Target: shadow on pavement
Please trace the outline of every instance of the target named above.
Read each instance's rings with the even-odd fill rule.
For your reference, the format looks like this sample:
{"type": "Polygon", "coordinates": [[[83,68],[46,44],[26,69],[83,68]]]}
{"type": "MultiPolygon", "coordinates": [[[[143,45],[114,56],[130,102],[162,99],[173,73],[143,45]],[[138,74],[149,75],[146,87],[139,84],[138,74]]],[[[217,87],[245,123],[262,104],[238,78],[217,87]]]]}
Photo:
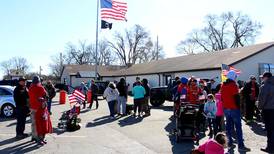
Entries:
{"type": "Polygon", "coordinates": [[[263,128],[261,127],[264,127],[260,124],[256,122],[254,122],[249,125],[252,131],[256,134],[262,136],[266,136],[267,134],[266,135],[267,132],[263,130],[263,128]]]}
{"type": "Polygon", "coordinates": [[[109,116],[103,116],[103,117],[95,119],[94,122],[91,122],[87,123],[86,127],[88,128],[89,127],[94,127],[104,125],[108,123],[110,123],[116,120],[117,119],[110,119],[109,116]]]}
{"type": "MultiPolygon", "coordinates": [[[[6,154],[15,153],[27,153],[40,148],[42,146],[40,146],[33,142],[29,141],[22,143],[17,145],[8,147],[1,150],[1,153],[8,153],[6,154]]],[[[19,141],[15,138],[12,138],[8,139],[4,141],[0,142],[0,146],[3,145],[13,143],[17,141],[19,141]]]]}
{"type": "MultiPolygon", "coordinates": [[[[17,122],[16,121],[14,122],[9,124],[5,127],[9,127],[16,126],[17,122]]],[[[26,120],[26,124],[29,123],[31,123],[31,119],[27,119],[29,120],[26,120]]]]}
{"type": "Polygon", "coordinates": [[[66,130],[65,129],[53,128],[53,133],[57,134],[55,135],[60,135],[66,132],[66,130]]]}
{"type": "Polygon", "coordinates": [[[164,105],[157,107],[153,107],[153,106],[150,108],[154,109],[166,111],[173,111],[173,106],[162,106],[164,105]]]}
{"type": "Polygon", "coordinates": [[[122,127],[123,127],[136,124],[141,122],[143,119],[143,118],[138,117],[140,118],[136,118],[133,116],[129,116],[123,119],[119,120],[118,124],[122,127]]]}
{"type": "Polygon", "coordinates": [[[11,121],[12,120],[16,120],[16,118],[15,117],[9,118],[5,118],[0,115],[0,122],[11,121]]]}
{"type": "Polygon", "coordinates": [[[190,152],[194,147],[194,142],[191,140],[183,140],[179,143],[176,142],[174,133],[175,125],[175,119],[171,118],[169,118],[170,122],[165,128],[165,129],[168,133],[168,136],[172,146],[172,153],[175,154],[190,153],[190,152]]]}

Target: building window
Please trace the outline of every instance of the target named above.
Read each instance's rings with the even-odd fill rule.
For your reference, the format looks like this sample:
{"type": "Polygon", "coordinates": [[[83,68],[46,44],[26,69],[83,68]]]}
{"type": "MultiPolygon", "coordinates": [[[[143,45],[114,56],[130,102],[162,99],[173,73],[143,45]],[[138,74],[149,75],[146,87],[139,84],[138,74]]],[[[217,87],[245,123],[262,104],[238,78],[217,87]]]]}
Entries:
{"type": "Polygon", "coordinates": [[[265,72],[269,72],[274,73],[274,64],[260,63],[259,66],[259,74],[263,74],[265,72]]]}

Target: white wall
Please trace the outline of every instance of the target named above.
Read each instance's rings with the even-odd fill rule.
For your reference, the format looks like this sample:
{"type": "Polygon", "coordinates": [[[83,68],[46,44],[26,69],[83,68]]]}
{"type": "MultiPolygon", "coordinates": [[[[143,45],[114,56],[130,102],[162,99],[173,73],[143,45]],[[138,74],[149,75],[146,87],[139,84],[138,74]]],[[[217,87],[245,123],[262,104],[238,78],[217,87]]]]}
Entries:
{"type": "Polygon", "coordinates": [[[258,78],[260,74],[259,73],[259,63],[269,63],[274,64],[274,47],[272,47],[270,48],[243,61],[233,66],[234,67],[237,69],[240,69],[242,73],[240,75],[238,78],[240,80],[246,81],[249,80],[249,76],[252,75],[254,75],[258,78]]]}
{"type": "Polygon", "coordinates": [[[70,82],[70,77],[65,68],[61,77],[61,83],[64,83],[64,79],[66,79],[66,84],[68,84],[69,86],[70,82]]]}

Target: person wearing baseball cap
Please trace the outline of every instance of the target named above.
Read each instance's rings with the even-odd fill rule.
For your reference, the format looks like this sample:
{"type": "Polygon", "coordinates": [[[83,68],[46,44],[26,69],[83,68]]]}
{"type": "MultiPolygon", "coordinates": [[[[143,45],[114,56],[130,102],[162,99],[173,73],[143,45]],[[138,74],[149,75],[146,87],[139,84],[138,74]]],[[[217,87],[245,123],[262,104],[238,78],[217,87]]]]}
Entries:
{"type": "Polygon", "coordinates": [[[27,136],[29,135],[24,133],[26,121],[26,118],[29,112],[29,108],[27,104],[29,96],[28,95],[28,91],[26,87],[26,80],[24,77],[20,77],[18,81],[18,84],[14,90],[14,95],[13,95],[15,103],[16,103],[16,116],[17,120],[16,129],[16,138],[18,139],[22,139],[26,137],[29,137],[27,136]]]}
{"type": "Polygon", "coordinates": [[[267,144],[266,148],[263,148],[260,150],[269,153],[274,153],[274,110],[274,78],[270,72],[265,72],[262,76],[263,82],[264,84],[260,87],[260,91],[258,99],[259,100],[258,107],[260,109],[261,109],[264,116],[263,116],[267,133],[267,144]]]}

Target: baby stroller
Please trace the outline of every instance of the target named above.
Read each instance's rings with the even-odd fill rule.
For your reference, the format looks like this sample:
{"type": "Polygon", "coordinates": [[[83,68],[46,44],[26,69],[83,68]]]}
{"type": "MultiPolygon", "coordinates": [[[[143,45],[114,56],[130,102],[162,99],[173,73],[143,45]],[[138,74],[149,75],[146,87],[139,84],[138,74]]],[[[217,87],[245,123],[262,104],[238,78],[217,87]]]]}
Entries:
{"type": "Polygon", "coordinates": [[[198,132],[197,126],[197,122],[199,107],[199,105],[193,104],[191,104],[187,102],[183,102],[181,105],[180,110],[178,116],[176,116],[176,125],[175,132],[176,142],[180,142],[182,138],[183,139],[191,139],[198,142],[199,138],[197,134],[198,132]]]}
{"type": "Polygon", "coordinates": [[[68,131],[75,131],[80,129],[81,128],[80,121],[81,123],[81,119],[77,117],[80,113],[80,107],[78,103],[72,107],[73,108],[69,110],[64,112],[63,113],[60,119],[59,118],[60,122],[58,124],[58,128],[60,129],[64,129],[68,131]]]}

